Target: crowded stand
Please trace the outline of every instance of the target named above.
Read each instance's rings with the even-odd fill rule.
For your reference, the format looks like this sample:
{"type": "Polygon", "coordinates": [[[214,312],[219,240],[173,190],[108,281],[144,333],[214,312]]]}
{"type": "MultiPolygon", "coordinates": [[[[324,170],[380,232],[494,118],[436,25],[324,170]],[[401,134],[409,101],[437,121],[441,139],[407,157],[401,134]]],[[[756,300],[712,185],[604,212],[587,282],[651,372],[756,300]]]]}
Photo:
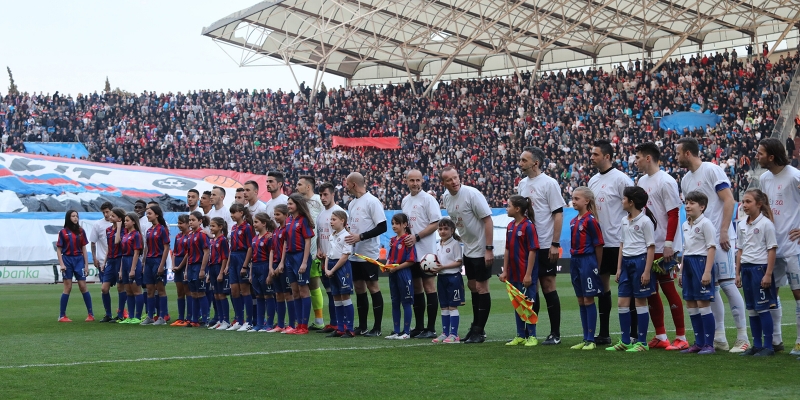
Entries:
{"type": "MultiPolygon", "coordinates": [[[[607,137],[615,147],[615,166],[633,179],[639,175],[633,162],[636,144],[652,141],[661,146],[662,168],[680,182],[683,173],[674,156],[674,143],[682,136],[696,137],[700,143],[702,160],[722,165],[731,180],[735,199],[747,187],[758,140],[770,136],[782,101],[800,61],[800,53],[785,53],[776,61],[725,52],[669,60],[651,74],[652,63],[633,60],[610,69],[550,71],[533,81],[529,71],[504,77],[491,77],[438,82],[429,97],[423,96],[429,82],[327,89],[314,96],[304,84],[300,90],[228,90],[134,94],[118,92],[71,95],[63,93],[4,96],[0,102],[2,152],[24,152],[23,142],[82,142],[90,150],[89,161],[181,169],[225,169],[260,174],[273,170],[285,171],[291,189],[301,176],[313,172],[317,180],[337,183],[337,198],[346,204],[349,199],[342,182],[351,171],[363,172],[369,189],[388,209],[400,209],[404,191],[402,172],[414,167],[423,171],[423,190],[443,193],[437,172],[449,164],[463,172],[462,181],[484,193],[491,207],[503,207],[521,178],[516,164],[524,146],[539,146],[546,152],[547,173],[560,183],[562,195],[568,203],[574,188],[586,185],[594,172],[589,158],[593,141],[607,137]],[[660,119],[676,112],[692,110],[717,114],[723,118],[716,127],[680,132],[660,129],[660,119]],[[351,138],[400,137],[398,149],[332,147],[332,136],[351,138]]],[[[793,165],[797,165],[794,141],[787,141],[793,165]]]]}

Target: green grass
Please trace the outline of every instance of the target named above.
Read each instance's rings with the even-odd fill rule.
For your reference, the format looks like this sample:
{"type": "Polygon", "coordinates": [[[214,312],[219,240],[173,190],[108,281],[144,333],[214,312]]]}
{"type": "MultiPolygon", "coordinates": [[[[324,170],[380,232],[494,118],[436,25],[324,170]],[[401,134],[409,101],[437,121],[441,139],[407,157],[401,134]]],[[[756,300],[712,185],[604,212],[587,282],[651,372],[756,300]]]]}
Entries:
{"type": "MultiPolygon", "coordinates": [[[[490,342],[480,345],[435,345],[423,340],[391,341],[376,338],[330,339],[318,334],[299,336],[208,331],[204,329],[150,327],[78,322],[85,318],[85,308],[76,286],[67,312],[76,322],[65,324],[56,323],[61,286],[49,285],[0,286],[0,336],[3,346],[0,356],[0,379],[3,398],[79,398],[84,396],[126,398],[179,396],[183,397],[296,398],[555,398],[796,398],[800,383],[790,377],[800,364],[785,352],[768,359],[741,358],[728,353],[705,357],[655,351],[637,354],[574,351],[567,348],[580,340],[580,319],[572,290],[564,276],[559,279],[563,313],[563,345],[551,347],[507,348],[502,344],[514,334],[513,311],[503,288],[495,279],[492,283],[493,307],[487,330],[490,342]]],[[[788,349],[795,338],[792,307],[784,308],[784,335],[788,349]]],[[[102,315],[99,285],[90,285],[96,313],[102,315]]],[[[462,336],[471,321],[471,307],[462,307],[462,336]]],[[[387,291],[383,333],[390,332],[391,316],[387,291]]],[[[540,340],[549,330],[547,314],[543,310],[539,330],[540,340]]],[[[174,286],[169,285],[170,307],[176,316],[174,286]]],[[[612,332],[619,330],[614,307],[611,322],[612,332]]],[[[784,290],[784,304],[792,304],[789,293],[784,290]]],[[[735,329],[727,330],[730,343],[735,339],[735,329]]],[[[672,325],[670,315],[666,317],[669,330],[672,325]]],[[[726,326],[734,326],[729,314],[726,326]]]]}

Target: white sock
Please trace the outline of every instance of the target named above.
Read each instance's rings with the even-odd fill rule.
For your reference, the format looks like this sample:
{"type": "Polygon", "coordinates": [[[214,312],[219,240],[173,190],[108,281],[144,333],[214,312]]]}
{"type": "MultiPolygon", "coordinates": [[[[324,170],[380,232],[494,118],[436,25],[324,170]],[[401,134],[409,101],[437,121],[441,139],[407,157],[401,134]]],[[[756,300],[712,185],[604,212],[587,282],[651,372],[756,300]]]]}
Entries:
{"type": "Polygon", "coordinates": [[[769,310],[773,320],[774,331],[773,334],[773,344],[779,344],[783,342],[782,335],[782,327],[781,323],[782,319],[782,307],[779,297],[777,300],[777,307],[769,310]]]}
{"type": "Polygon", "coordinates": [[[714,316],[715,320],[715,341],[723,341],[727,342],[725,333],[724,320],[724,304],[720,294],[719,286],[715,286],[715,294],[714,301],[710,302],[710,307],[714,316]]]}
{"type": "Polygon", "coordinates": [[[662,340],[668,340],[668,336],[665,334],[657,334],[656,337],[657,339],[662,340]]]}
{"type": "Polygon", "coordinates": [[[324,322],[323,318],[315,318],[315,323],[319,325],[322,325],[324,322]]]}
{"type": "Polygon", "coordinates": [[[676,335],[676,339],[682,340],[683,341],[687,341],[686,336],[684,335],[676,335]]]}
{"type": "Polygon", "coordinates": [[[740,291],[735,285],[735,281],[728,281],[721,283],[720,287],[725,293],[728,299],[732,315],[734,319],[737,330],[737,340],[750,341],[748,336],[744,301],[740,291]]]}

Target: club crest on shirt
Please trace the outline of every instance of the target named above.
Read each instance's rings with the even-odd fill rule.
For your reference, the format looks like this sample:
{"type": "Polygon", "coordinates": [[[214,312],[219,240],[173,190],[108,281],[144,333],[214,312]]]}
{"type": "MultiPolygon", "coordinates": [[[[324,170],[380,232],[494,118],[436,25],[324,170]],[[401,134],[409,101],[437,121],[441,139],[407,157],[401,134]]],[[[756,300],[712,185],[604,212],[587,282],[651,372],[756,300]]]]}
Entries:
{"type": "Polygon", "coordinates": [[[450,253],[451,251],[450,247],[449,249],[448,247],[445,251],[447,252],[445,253],[450,253]]]}
{"type": "Polygon", "coordinates": [[[578,228],[579,231],[583,231],[584,227],[583,225],[579,225],[578,228]]]}
{"type": "Polygon", "coordinates": [[[634,230],[637,231],[641,228],[637,225],[634,225],[634,230]]]}
{"type": "Polygon", "coordinates": [[[401,243],[397,245],[397,249],[399,250],[403,248],[403,246],[401,243]]]}
{"type": "Polygon", "coordinates": [[[699,227],[696,227],[695,229],[695,233],[700,233],[700,231],[701,231],[699,227]]]}
{"type": "Polygon", "coordinates": [[[517,234],[517,236],[521,237],[523,233],[522,231],[518,231],[517,234]]]}
{"type": "Polygon", "coordinates": [[[757,228],[754,229],[754,234],[759,234],[760,232],[761,231],[757,228]]]}

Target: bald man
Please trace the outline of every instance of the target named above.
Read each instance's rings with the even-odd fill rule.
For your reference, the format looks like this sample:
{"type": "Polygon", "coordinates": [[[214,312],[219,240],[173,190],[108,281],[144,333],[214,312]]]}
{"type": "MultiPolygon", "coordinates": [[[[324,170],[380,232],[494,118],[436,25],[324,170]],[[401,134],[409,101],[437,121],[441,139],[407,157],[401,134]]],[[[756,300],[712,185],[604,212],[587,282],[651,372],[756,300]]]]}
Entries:
{"type": "MultiPolygon", "coordinates": [[[[360,254],[375,259],[379,257],[379,236],[387,231],[387,224],[383,206],[377,198],[367,191],[363,175],[357,172],[352,172],[345,180],[346,189],[353,198],[348,205],[350,235],[345,240],[347,244],[354,246],[354,253],[360,254]]],[[[376,265],[366,262],[356,256],[351,256],[350,261],[352,266],[354,286],[357,297],[357,305],[359,324],[354,333],[358,335],[377,337],[381,335],[381,325],[383,313],[383,300],[378,281],[379,269],[376,265]],[[372,330],[366,330],[369,302],[366,292],[370,291],[373,303],[374,325],[372,330]]]]}

